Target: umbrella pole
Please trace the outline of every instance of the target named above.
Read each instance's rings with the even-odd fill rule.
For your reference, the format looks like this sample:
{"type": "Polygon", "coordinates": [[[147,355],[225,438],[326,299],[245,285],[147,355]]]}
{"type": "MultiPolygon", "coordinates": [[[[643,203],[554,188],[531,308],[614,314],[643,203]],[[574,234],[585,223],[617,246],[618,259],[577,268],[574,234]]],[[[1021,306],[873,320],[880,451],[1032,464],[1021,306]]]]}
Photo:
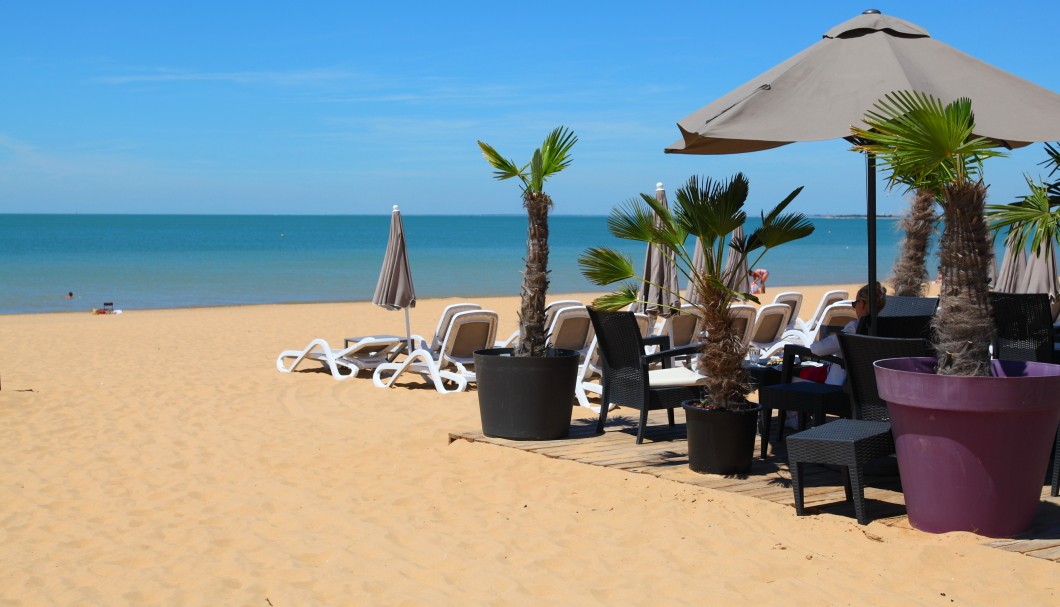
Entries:
{"type": "Polygon", "coordinates": [[[875,155],[866,152],[866,180],[867,214],[868,278],[869,291],[868,300],[870,318],[869,335],[877,336],[877,324],[878,308],[877,293],[874,287],[877,281],[876,252],[876,184],[875,155]]]}
{"type": "Polygon", "coordinates": [[[411,355],[412,350],[410,322],[409,313],[409,309],[407,305],[404,309],[406,329],[406,337],[405,348],[407,354],[411,355]]]}

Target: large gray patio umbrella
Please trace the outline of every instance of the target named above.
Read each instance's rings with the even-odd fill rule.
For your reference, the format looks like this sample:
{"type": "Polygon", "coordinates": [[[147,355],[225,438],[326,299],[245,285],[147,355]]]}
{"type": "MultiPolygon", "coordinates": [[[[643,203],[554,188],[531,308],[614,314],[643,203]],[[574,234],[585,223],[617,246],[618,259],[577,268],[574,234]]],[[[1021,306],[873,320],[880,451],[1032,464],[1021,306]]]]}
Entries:
{"type": "MultiPolygon", "coordinates": [[[[646,280],[642,282],[638,298],[648,303],[638,303],[633,306],[633,311],[655,316],[669,317],[676,312],[674,308],[680,308],[680,302],[677,295],[679,288],[676,265],[673,258],[663,253],[655,247],[649,244],[646,249],[643,275],[646,280]]],[[[655,198],[664,206],[668,204],[664,187],[661,182],[656,185],[655,198]]]]}
{"type": "Polygon", "coordinates": [[[410,348],[411,334],[409,315],[409,308],[415,306],[416,298],[407,252],[402,219],[398,205],[393,205],[388,243],[379,277],[373,297],[372,302],[388,310],[404,309],[407,340],[405,346],[407,350],[410,348]]]}
{"type": "MultiPolygon", "coordinates": [[[[976,59],[930,37],[927,31],[912,23],[871,10],[832,28],[815,44],[678,122],[682,138],[666,149],[667,153],[698,154],[733,154],[769,149],[795,142],[848,138],[851,125],[862,124],[862,116],[882,97],[895,90],[914,90],[928,93],[948,103],[962,96],[972,99],[978,135],[988,137],[1011,149],[1035,142],[1060,140],[1060,95],[976,59]]],[[[876,202],[874,158],[867,155],[868,282],[876,281],[876,202]]],[[[876,312],[875,292],[870,290],[870,308],[876,312]]]]}

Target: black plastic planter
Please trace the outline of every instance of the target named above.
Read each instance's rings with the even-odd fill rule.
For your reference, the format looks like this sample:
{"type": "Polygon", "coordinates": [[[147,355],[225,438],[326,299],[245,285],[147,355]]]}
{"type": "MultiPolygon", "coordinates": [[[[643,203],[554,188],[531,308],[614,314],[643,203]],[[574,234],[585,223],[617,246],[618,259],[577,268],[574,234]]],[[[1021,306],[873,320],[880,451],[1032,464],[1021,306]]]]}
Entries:
{"type": "Polygon", "coordinates": [[[513,357],[511,348],[491,348],[474,352],[478,399],[483,432],[486,436],[519,440],[548,440],[566,437],[569,433],[574,403],[574,390],[579,360],[578,352],[571,350],[550,350],[547,357],[513,357]]]}
{"type": "Polygon", "coordinates": [[[686,415],[686,423],[689,467],[693,472],[726,475],[745,473],[750,469],[753,457],[758,417],[761,407],[754,404],[743,410],[707,409],[685,403],[683,407],[686,415]]]}

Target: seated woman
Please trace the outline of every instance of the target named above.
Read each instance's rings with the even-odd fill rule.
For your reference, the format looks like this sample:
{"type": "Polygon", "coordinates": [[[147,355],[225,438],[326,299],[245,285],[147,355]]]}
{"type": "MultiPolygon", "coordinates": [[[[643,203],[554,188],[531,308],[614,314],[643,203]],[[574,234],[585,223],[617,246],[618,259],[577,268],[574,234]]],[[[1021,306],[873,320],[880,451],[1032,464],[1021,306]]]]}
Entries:
{"type": "MultiPolygon", "coordinates": [[[[858,291],[853,304],[858,320],[849,322],[842,330],[843,333],[867,334],[870,321],[868,300],[870,292],[869,285],[865,285],[858,291]]],[[[827,355],[842,356],[837,334],[833,334],[811,345],[811,350],[814,355],[821,356],[827,355]]],[[[846,371],[839,364],[827,364],[827,374],[822,383],[833,385],[842,385],[846,380],[846,371]]],[[[886,289],[876,282],[876,295],[878,310],[884,309],[886,302],[886,289]]]]}

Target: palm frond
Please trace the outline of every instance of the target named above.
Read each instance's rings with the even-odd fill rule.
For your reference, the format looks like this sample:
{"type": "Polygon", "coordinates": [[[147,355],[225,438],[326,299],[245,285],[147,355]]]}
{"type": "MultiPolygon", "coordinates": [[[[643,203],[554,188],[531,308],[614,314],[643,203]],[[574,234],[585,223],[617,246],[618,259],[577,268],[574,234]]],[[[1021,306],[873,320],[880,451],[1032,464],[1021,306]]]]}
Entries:
{"type": "Polygon", "coordinates": [[[612,293],[605,294],[593,300],[593,307],[606,311],[617,311],[637,301],[637,287],[632,284],[626,284],[616,291],[612,293]]]}
{"type": "Polygon", "coordinates": [[[957,181],[974,181],[980,178],[982,162],[987,158],[1003,155],[991,140],[973,135],[975,122],[970,99],[960,98],[945,105],[936,97],[917,91],[894,91],[878,101],[866,114],[863,120],[867,128],[852,126],[850,131],[859,141],[853,149],[876,155],[889,186],[903,185],[909,188],[921,188],[937,191],[945,184],[957,181]]]}
{"type": "Polygon", "coordinates": [[[1010,204],[987,205],[987,213],[991,229],[996,233],[1005,228],[1009,228],[1008,237],[1012,245],[1022,250],[1029,240],[1031,245],[1031,249],[1037,251],[1045,242],[1055,242],[1060,240],[1060,203],[1050,198],[1046,185],[1034,182],[1030,177],[1024,176],[1031,193],[1010,204]]]}
{"type": "Polygon", "coordinates": [[[541,169],[542,179],[546,179],[550,176],[561,171],[569,166],[572,160],[570,152],[577,140],[573,132],[565,127],[561,126],[549,133],[540,149],[542,158],[541,169]]]}
{"type": "MultiPolygon", "coordinates": [[[[650,242],[654,233],[654,215],[650,207],[643,204],[635,198],[628,200],[612,209],[607,221],[609,231],[615,236],[622,239],[643,242],[650,242]]],[[[645,194],[641,194],[642,200],[653,202],[654,198],[645,194]]]]}
{"type": "Polygon", "coordinates": [[[578,263],[581,267],[583,275],[591,282],[598,286],[604,286],[625,280],[636,278],[632,262],[629,257],[614,249],[605,247],[590,247],[578,259],[578,263]]]}
{"type": "Polygon", "coordinates": [[[493,173],[496,179],[501,180],[517,177],[521,179],[525,182],[525,177],[524,172],[527,166],[519,167],[511,160],[503,157],[490,145],[480,140],[477,142],[487,162],[496,169],[493,173]]]}

